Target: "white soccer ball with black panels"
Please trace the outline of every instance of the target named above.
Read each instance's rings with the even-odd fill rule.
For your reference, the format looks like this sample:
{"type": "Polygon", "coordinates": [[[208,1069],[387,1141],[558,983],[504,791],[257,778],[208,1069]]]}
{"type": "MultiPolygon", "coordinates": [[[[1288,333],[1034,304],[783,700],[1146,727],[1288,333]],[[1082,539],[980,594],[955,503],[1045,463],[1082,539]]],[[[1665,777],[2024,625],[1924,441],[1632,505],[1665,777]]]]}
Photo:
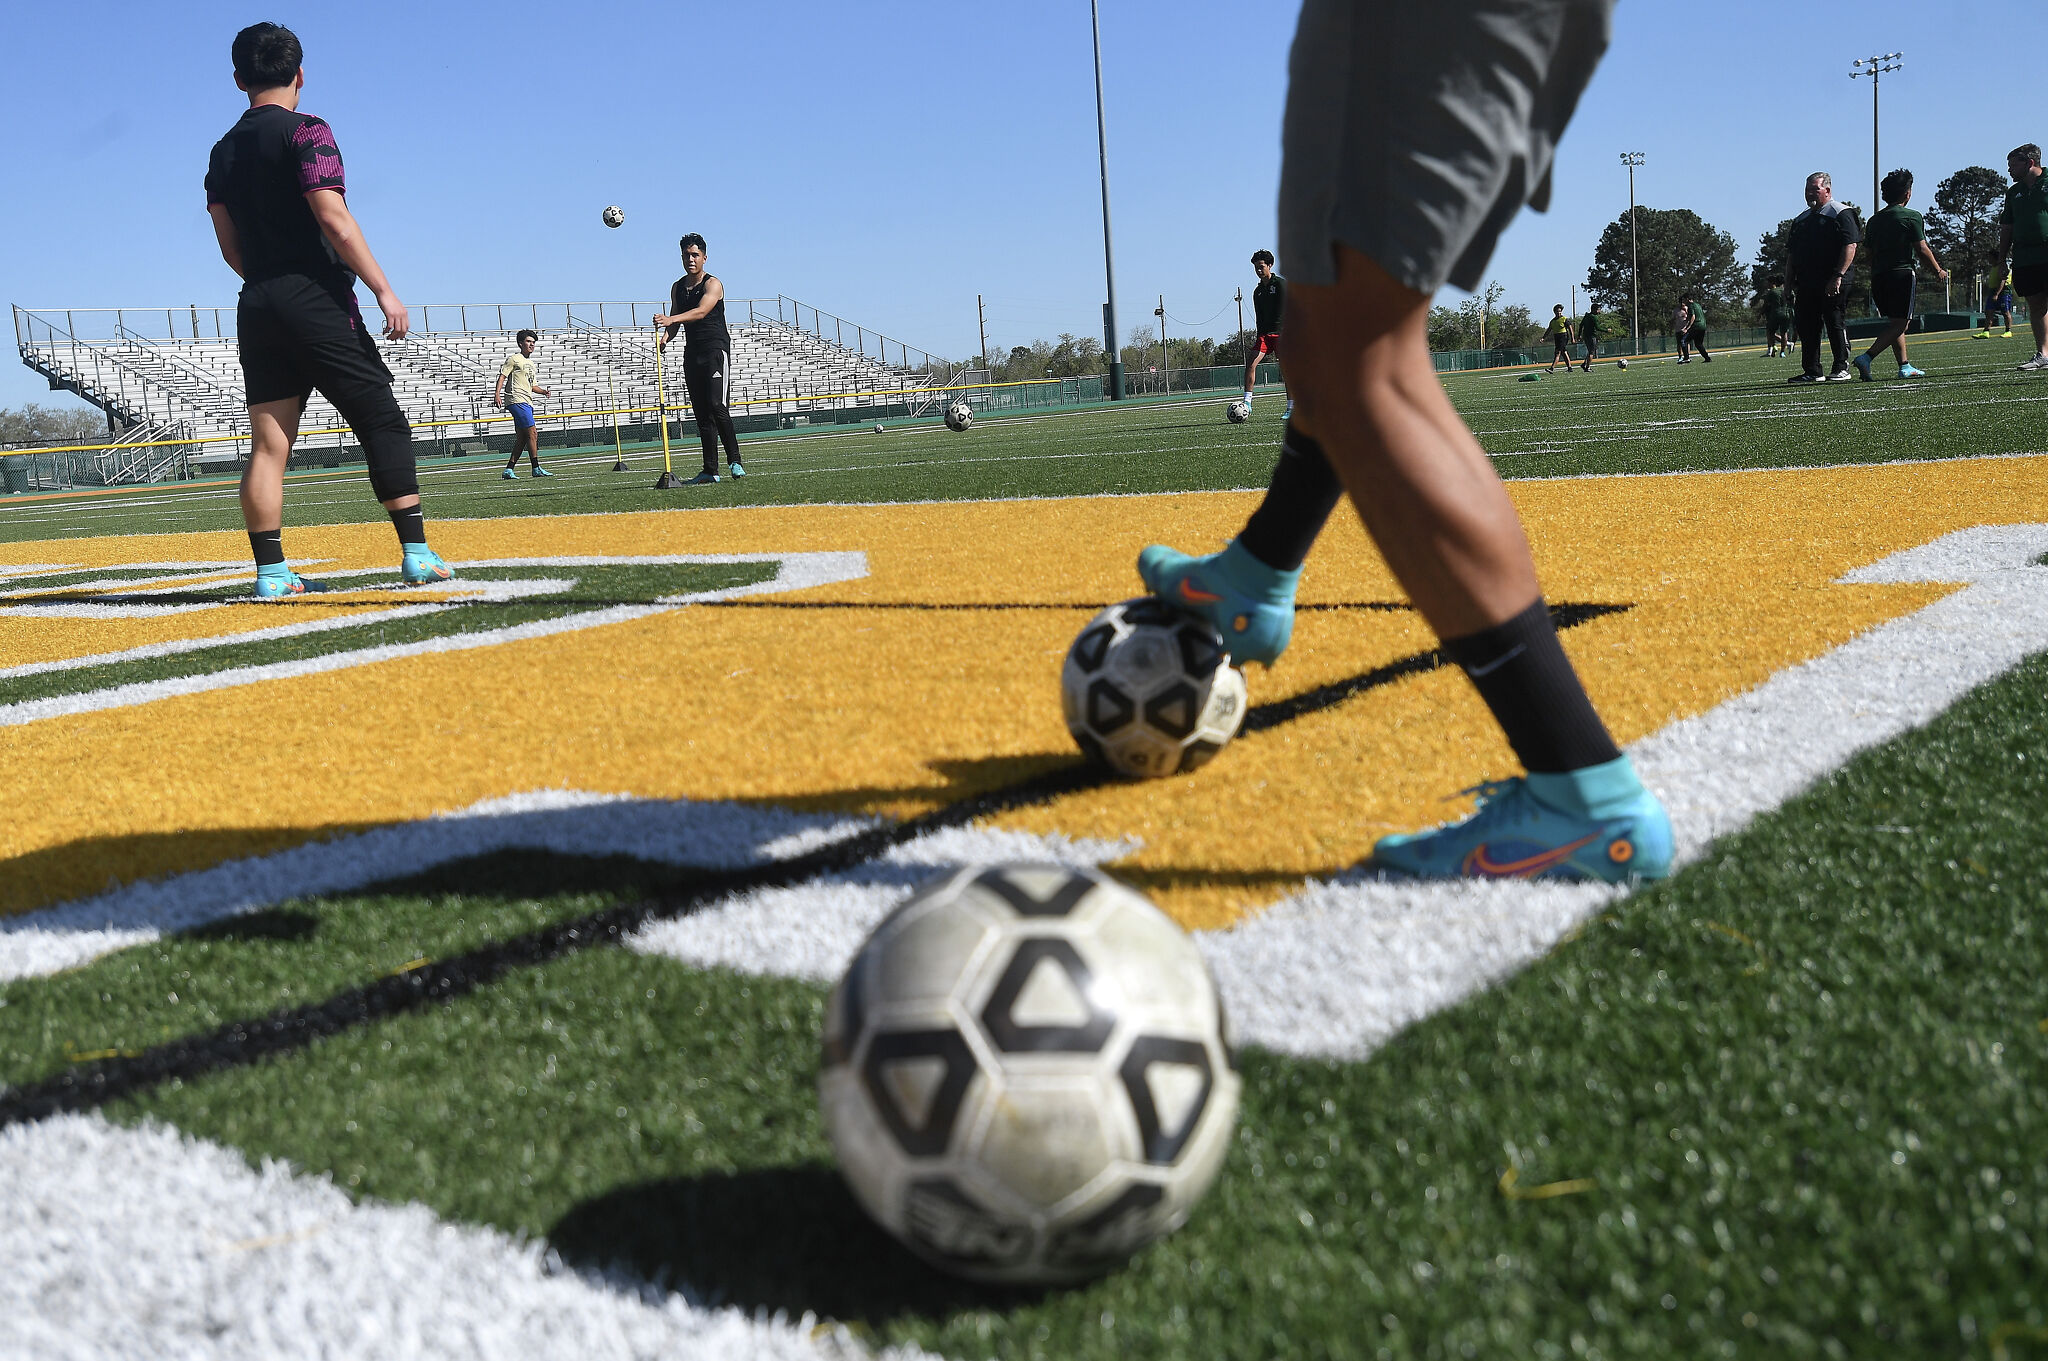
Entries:
{"type": "Polygon", "coordinates": [[[845,1180],[868,1213],[908,1247],[944,1270],[987,1282],[1050,1283],[1099,1275],[1182,1224],[1223,1164],[1241,1088],[1213,980],[1193,940],[1145,898],[1098,872],[1047,864],[960,869],[925,885],[879,926],[859,951],[828,1002],[819,1090],[824,1121],[845,1180]]]}
{"type": "Polygon", "coordinates": [[[1617,358],[1616,365],[1618,369],[1625,370],[1628,366],[1626,358],[1617,358]]]}
{"type": "Polygon", "coordinates": [[[947,427],[956,432],[966,431],[974,422],[974,413],[965,401],[956,401],[948,406],[944,415],[944,420],[947,427]]]}
{"type": "Polygon", "coordinates": [[[1247,422],[1251,414],[1251,408],[1249,403],[1239,399],[1228,404],[1226,408],[1226,416],[1230,423],[1239,424],[1247,422]]]}
{"type": "Polygon", "coordinates": [[[1212,759],[1239,730],[1248,703],[1244,674],[1232,665],[1221,636],[1212,626],[1149,595],[1111,605],[1093,617],[1068,650],[1062,673],[1062,708],[1069,731],[1088,756],[1127,777],[1155,778],[1194,770],[1212,759]]]}
{"type": "Polygon", "coordinates": [[[611,228],[617,228],[623,224],[624,216],[623,209],[613,204],[604,208],[601,215],[605,226],[611,228]]]}

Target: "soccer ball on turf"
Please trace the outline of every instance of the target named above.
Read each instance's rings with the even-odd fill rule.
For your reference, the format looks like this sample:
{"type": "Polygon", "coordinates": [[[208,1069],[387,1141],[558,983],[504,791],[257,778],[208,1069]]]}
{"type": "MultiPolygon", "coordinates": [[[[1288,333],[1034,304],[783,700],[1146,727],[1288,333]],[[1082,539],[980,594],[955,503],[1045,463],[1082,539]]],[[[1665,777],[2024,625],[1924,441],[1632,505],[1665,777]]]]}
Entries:
{"type": "Polygon", "coordinates": [[[1624,370],[1628,367],[1626,358],[1617,358],[1615,362],[1618,369],[1624,370]]]}
{"type": "Polygon", "coordinates": [[[964,431],[972,425],[974,418],[972,410],[965,401],[956,401],[947,407],[944,417],[946,427],[956,432],[964,431]]]}
{"type": "Polygon", "coordinates": [[[624,220],[624,213],[620,207],[614,205],[604,208],[601,216],[605,225],[610,228],[616,228],[622,225],[624,220]]]}
{"type": "Polygon", "coordinates": [[[1250,404],[1240,399],[1227,404],[1226,415],[1230,423],[1237,424],[1248,421],[1251,411],[1250,404]]]}
{"type": "Polygon", "coordinates": [[[961,869],[926,884],[872,932],[827,1003],[819,1093],[823,1119],[846,1181],[867,1213],[911,1249],[946,1271],[989,1282],[1048,1283],[1097,1276],[1179,1226],[1214,1179],[1230,1142],[1241,1086],[1213,981],[1192,939],[1146,899],[1098,872],[1046,864],[961,869]]]}
{"type": "Polygon", "coordinates": [[[885,425],[878,423],[872,427],[873,433],[882,435],[885,431],[885,425]]]}
{"type": "Polygon", "coordinates": [[[1206,623],[1148,595],[1109,606],[1092,619],[1071,645],[1062,670],[1062,708],[1068,727],[1085,754],[1127,777],[1160,777],[1195,769],[1211,760],[1238,731],[1248,702],[1244,674],[1232,665],[1220,634],[1206,623]]]}

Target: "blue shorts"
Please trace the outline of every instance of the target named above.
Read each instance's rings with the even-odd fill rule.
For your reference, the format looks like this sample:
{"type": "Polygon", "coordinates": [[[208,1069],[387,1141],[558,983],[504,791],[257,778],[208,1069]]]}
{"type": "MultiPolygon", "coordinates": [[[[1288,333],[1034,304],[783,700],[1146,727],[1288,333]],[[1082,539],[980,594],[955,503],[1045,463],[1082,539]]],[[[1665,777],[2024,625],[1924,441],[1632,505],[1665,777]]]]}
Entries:
{"type": "Polygon", "coordinates": [[[524,403],[507,403],[505,409],[513,419],[515,431],[522,432],[535,426],[535,417],[531,405],[524,403]]]}

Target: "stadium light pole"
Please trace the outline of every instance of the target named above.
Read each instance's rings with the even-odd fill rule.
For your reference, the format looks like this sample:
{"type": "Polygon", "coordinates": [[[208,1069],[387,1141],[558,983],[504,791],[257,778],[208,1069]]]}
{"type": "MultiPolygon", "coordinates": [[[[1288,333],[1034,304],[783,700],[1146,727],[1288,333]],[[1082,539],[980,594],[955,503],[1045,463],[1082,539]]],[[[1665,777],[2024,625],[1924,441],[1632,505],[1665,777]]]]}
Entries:
{"type": "Polygon", "coordinates": [[[1631,263],[1630,286],[1632,309],[1632,348],[1639,354],[1641,340],[1637,256],[1636,200],[1634,186],[1634,170],[1645,163],[1644,152],[1626,152],[1620,154],[1620,160],[1628,169],[1630,205],[1631,263]]]}
{"type": "Polygon", "coordinates": [[[1104,310],[1105,337],[1108,351],[1110,400],[1121,400],[1124,395],[1124,372],[1117,343],[1109,187],[1107,170],[1106,135],[1101,61],[1098,0],[1091,0],[1091,25],[1093,34],[1094,64],[1098,120],[1098,139],[1104,232],[1106,295],[1104,310]]]}
{"type": "Polygon", "coordinates": [[[1851,79],[1867,76],[1872,79],[1873,111],[1873,191],[1866,217],[1877,211],[1880,201],[1879,137],[1878,128],[1879,105],[1878,100],[1880,75],[1902,69],[1902,52],[1894,52],[1852,61],[1851,79]]]}

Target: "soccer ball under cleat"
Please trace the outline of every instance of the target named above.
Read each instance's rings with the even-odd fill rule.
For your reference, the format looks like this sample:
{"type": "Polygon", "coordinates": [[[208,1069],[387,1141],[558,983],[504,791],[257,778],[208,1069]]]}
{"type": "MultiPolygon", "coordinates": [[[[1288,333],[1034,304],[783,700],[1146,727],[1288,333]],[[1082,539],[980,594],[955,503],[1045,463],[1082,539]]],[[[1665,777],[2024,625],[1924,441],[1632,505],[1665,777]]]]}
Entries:
{"type": "Polygon", "coordinates": [[[973,412],[965,401],[956,401],[947,407],[944,417],[946,427],[956,432],[966,431],[973,423],[974,419],[973,412]]]}
{"type": "Polygon", "coordinates": [[[843,1175],[862,1208],[905,1245],[945,1271],[988,1282],[1050,1283],[1098,1276],[1182,1223],[1217,1174],[1230,1142],[1241,1087],[1212,979],[1192,939],[1146,899],[1098,872],[1047,864],[960,869],[926,884],[873,931],[827,1003],[819,1088],[821,1113],[843,1175]]]}
{"type": "Polygon", "coordinates": [[[1062,672],[1062,708],[1070,732],[1086,754],[1120,774],[1132,777],[1161,777],[1195,769],[1211,760],[1238,731],[1248,703],[1244,674],[1232,665],[1221,635],[1208,624],[1154,597],[1140,597],[1107,607],[1090,621],[1069,649],[1062,672]]]}
{"type": "Polygon", "coordinates": [[[1251,409],[1249,404],[1241,399],[1229,403],[1226,408],[1226,416],[1230,423],[1237,424],[1244,423],[1250,419],[1251,409]]]}
{"type": "Polygon", "coordinates": [[[605,225],[610,228],[616,228],[622,225],[624,220],[624,213],[620,207],[613,205],[603,209],[601,217],[605,225]]]}

